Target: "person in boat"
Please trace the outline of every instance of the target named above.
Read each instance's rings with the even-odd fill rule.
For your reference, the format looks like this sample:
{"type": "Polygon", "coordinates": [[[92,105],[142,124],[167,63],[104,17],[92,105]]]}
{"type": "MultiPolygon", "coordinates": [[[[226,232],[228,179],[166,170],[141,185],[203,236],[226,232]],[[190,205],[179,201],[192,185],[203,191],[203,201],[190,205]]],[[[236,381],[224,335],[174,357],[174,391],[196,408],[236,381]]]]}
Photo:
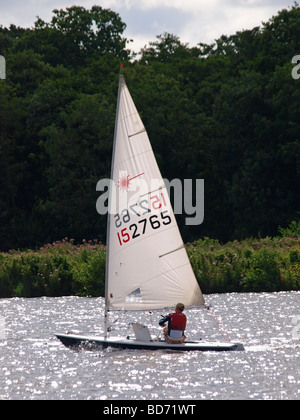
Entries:
{"type": "Polygon", "coordinates": [[[164,317],[159,321],[159,326],[164,327],[164,333],[165,341],[169,343],[174,344],[183,343],[186,338],[184,334],[186,326],[186,321],[187,321],[186,317],[183,313],[185,307],[183,303],[177,303],[175,308],[175,312],[164,317]],[[165,325],[167,322],[169,326],[165,327],[165,325]]]}

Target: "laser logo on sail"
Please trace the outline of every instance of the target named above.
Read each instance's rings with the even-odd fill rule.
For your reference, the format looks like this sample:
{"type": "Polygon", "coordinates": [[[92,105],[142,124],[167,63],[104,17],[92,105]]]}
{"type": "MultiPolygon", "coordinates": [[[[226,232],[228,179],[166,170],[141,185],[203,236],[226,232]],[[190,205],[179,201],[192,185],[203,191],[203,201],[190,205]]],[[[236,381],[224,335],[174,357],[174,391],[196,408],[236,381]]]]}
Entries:
{"type": "Polygon", "coordinates": [[[119,177],[119,179],[117,183],[119,191],[123,191],[125,192],[132,188],[130,181],[131,181],[145,174],[143,173],[139,174],[130,178],[130,174],[129,176],[125,170],[124,173],[122,172],[119,177]]]}

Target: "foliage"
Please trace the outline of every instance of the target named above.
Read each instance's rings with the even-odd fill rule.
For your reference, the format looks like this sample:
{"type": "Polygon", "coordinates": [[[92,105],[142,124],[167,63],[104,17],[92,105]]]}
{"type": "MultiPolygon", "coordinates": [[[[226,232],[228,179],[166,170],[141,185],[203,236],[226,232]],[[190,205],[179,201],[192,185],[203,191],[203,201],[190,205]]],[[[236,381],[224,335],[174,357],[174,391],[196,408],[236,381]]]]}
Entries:
{"type": "Polygon", "coordinates": [[[0,253],[0,297],[29,297],[52,296],[72,295],[74,294],[82,296],[98,296],[104,294],[105,251],[105,247],[96,240],[87,242],[85,241],[79,245],[75,245],[73,239],[70,240],[66,239],[51,244],[47,244],[35,251],[29,250],[20,252],[13,250],[7,253],[0,253]]]}
{"type": "Polygon", "coordinates": [[[289,224],[287,228],[279,227],[279,231],[281,235],[285,237],[287,236],[296,237],[300,235],[300,220],[296,221],[294,220],[289,224]]]}
{"type": "Polygon", "coordinates": [[[223,245],[217,240],[206,238],[190,243],[187,248],[191,263],[200,286],[204,293],[237,292],[271,292],[285,290],[300,290],[300,235],[286,236],[267,237],[258,239],[250,238],[238,241],[229,242],[223,245]]]}
{"type": "Polygon", "coordinates": [[[127,39],[121,37],[127,25],[121,19],[118,14],[110,10],[95,5],[89,10],[79,6],[74,6],[59,10],[53,10],[53,16],[50,23],[45,22],[40,18],[38,18],[33,29],[25,31],[21,37],[17,39],[15,47],[18,50],[33,50],[43,56],[46,62],[52,65],[62,64],[66,66],[76,67],[81,66],[91,59],[110,53],[121,59],[127,59],[130,54],[126,47],[127,39]]]}
{"type": "MultiPolygon", "coordinates": [[[[296,2],[293,7],[283,10],[259,27],[222,36],[210,45],[201,43],[191,48],[175,35],[164,33],[142,50],[135,60],[123,35],[126,25],[117,13],[97,6],[87,9],[77,6],[54,11],[50,23],[38,18],[33,28],[0,27],[0,54],[5,56],[7,65],[7,80],[0,80],[0,250],[31,248],[68,236],[80,242],[83,237],[105,239],[106,217],[96,214],[95,204],[99,195],[94,188],[100,179],[109,177],[119,70],[121,60],[124,64],[124,75],[147,130],[164,178],[205,179],[205,219],[203,225],[190,227],[184,224],[185,215],[178,215],[178,222],[185,242],[206,236],[225,242],[252,237],[277,235],[277,226],[285,226],[299,218],[300,198],[300,96],[299,81],[292,78],[292,57],[300,52],[300,7],[296,2]]],[[[202,268],[210,271],[213,281],[226,289],[226,277],[231,278],[236,289],[242,278],[228,264],[221,273],[206,259],[202,268]]],[[[264,275],[264,266],[278,257],[258,255],[253,271],[243,280],[245,284],[257,284],[257,276],[264,275]]],[[[291,279],[297,279],[297,267],[293,267],[291,279]]]]}
{"type": "MultiPolygon", "coordinates": [[[[187,251],[195,274],[203,293],[248,292],[272,292],[284,290],[300,290],[300,235],[296,236],[280,236],[257,239],[249,238],[242,241],[235,241],[222,244],[216,239],[204,238],[187,245],[187,251]]],[[[106,248],[96,240],[86,242],[76,245],[73,240],[66,239],[46,244],[37,250],[17,251],[13,250],[7,253],[0,253],[0,298],[16,296],[21,297],[57,296],[68,295],[93,296],[104,296],[105,286],[105,270],[106,248]]]]}

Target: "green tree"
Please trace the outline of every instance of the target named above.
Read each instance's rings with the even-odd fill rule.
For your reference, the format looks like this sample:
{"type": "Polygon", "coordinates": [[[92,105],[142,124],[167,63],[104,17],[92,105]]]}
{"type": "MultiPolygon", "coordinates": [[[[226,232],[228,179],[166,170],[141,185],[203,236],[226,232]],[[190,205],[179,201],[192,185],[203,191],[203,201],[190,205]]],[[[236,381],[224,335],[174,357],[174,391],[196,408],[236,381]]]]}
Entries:
{"type": "Polygon", "coordinates": [[[55,9],[50,23],[45,22],[40,17],[36,20],[34,29],[26,32],[15,44],[16,49],[31,49],[38,53],[43,55],[46,61],[53,65],[62,64],[68,67],[73,66],[84,66],[89,59],[111,53],[120,59],[128,59],[130,54],[126,47],[127,39],[122,37],[122,35],[126,27],[117,13],[99,6],[93,6],[90,10],[77,6],[73,6],[65,9],[55,9]]]}
{"type": "Polygon", "coordinates": [[[80,239],[98,236],[104,241],[106,220],[96,213],[95,205],[98,194],[95,189],[98,180],[109,175],[120,60],[125,61],[124,72],[129,88],[146,127],[163,176],[167,178],[205,178],[205,216],[203,225],[191,228],[184,225],[184,217],[178,219],[185,242],[207,235],[224,241],[251,236],[277,234],[277,225],[284,226],[299,218],[300,161],[299,136],[300,107],[299,84],[291,77],[292,57],[300,52],[300,6],[296,5],[281,11],[260,27],[222,36],[209,46],[201,43],[192,49],[175,35],[164,33],[142,50],[138,59],[134,61],[123,35],[125,24],[117,13],[97,6],[87,9],[77,6],[54,11],[50,23],[38,18],[33,29],[0,27],[0,53],[7,59],[7,79],[0,81],[0,220],[1,248],[35,246],[67,236],[80,239]]]}

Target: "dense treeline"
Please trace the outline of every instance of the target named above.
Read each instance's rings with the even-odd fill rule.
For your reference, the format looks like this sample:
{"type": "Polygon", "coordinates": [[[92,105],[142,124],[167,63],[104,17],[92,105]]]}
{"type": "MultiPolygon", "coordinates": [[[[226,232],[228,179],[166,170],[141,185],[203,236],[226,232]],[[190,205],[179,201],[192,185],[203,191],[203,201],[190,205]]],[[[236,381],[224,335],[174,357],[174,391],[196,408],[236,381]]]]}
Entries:
{"type": "Polygon", "coordinates": [[[95,204],[99,195],[96,191],[97,180],[109,177],[119,69],[123,61],[125,78],[146,127],[163,176],[168,179],[201,178],[205,179],[205,219],[202,225],[195,227],[184,226],[184,218],[178,218],[185,242],[207,236],[226,241],[260,235],[275,235],[279,225],[284,226],[299,218],[300,200],[300,81],[292,78],[292,57],[300,53],[300,6],[296,4],[288,10],[283,10],[260,27],[242,31],[230,36],[222,36],[211,45],[200,44],[192,48],[182,43],[177,36],[165,33],[147,46],[136,57],[130,50],[130,41],[123,37],[125,24],[116,12],[95,6],[88,10],[76,6],[62,10],[55,10],[50,23],[38,18],[33,28],[25,29],[12,25],[8,28],[0,27],[0,54],[6,58],[7,79],[0,82],[0,249],[35,247],[67,237],[78,241],[96,238],[105,241],[106,217],[97,214],[95,204]]]}

